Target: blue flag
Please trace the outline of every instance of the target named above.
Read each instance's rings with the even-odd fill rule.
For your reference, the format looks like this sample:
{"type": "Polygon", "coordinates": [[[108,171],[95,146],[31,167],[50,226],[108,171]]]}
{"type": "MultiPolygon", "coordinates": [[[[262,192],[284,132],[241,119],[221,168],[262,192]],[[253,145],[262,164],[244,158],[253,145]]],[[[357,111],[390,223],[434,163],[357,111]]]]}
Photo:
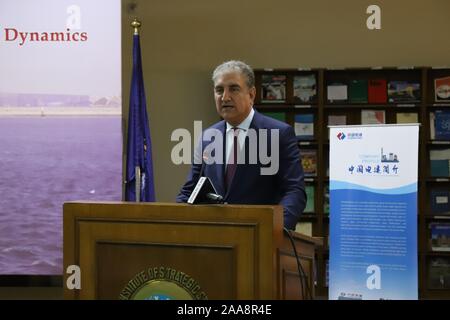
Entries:
{"type": "Polygon", "coordinates": [[[136,167],[139,167],[141,176],[140,201],[147,202],[151,202],[155,201],[155,195],[153,174],[152,153],[152,147],[146,107],[146,101],[143,77],[140,45],[139,34],[134,34],[133,39],[133,64],[129,111],[128,127],[127,148],[126,178],[125,195],[125,201],[136,201],[136,167]]]}

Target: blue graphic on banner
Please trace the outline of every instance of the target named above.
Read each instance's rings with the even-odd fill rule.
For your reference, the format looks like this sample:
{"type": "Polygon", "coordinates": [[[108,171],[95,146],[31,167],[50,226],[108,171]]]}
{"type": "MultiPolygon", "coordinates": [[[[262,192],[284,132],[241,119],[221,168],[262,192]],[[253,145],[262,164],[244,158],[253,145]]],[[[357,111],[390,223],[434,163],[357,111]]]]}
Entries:
{"type": "Polygon", "coordinates": [[[346,189],[337,189],[342,183],[331,181],[330,186],[330,194],[331,200],[330,207],[335,222],[330,227],[330,278],[334,278],[330,285],[330,299],[417,299],[417,257],[416,253],[417,241],[417,192],[384,194],[379,190],[375,192],[366,191],[363,186],[346,189]],[[340,288],[346,288],[346,292],[341,292],[340,288]]]}
{"type": "Polygon", "coordinates": [[[371,188],[364,186],[359,185],[346,182],[336,181],[332,181],[329,186],[333,185],[333,189],[336,190],[344,189],[362,190],[374,193],[389,194],[393,195],[409,193],[416,192],[417,190],[417,183],[415,183],[401,187],[397,188],[385,189],[377,189],[371,188]]]}

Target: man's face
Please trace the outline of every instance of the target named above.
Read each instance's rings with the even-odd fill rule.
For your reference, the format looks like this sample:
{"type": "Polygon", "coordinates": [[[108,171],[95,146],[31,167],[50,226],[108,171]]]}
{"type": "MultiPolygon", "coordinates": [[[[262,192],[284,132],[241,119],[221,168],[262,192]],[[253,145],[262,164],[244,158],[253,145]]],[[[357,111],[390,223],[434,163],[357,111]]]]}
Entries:
{"type": "Polygon", "coordinates": [[[255,96],[256,87],[248,88],[245,76],[238,72],[228,72],[230,73],[225,73],[218,77],[216,81],[215,80],[214,90],[216,106],[218,114],[227,122],[234,126],[238,125],[247,117],[251,110],[255,96]]]}

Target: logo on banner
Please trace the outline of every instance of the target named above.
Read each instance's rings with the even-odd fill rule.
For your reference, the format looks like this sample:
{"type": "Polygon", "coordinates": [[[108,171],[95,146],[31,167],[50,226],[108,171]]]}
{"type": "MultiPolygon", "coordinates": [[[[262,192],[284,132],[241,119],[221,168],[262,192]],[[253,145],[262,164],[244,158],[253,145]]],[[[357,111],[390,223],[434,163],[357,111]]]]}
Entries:
{"type": "Polygon", "coordinates": [[[347,138],[349,140],[362,139],[362,133],[360,132],[348,132],[347,135],[343,132],[339,132],[337,135],[338,140],[342,141],[343,140],[347,138]]]}
{"type": "Polygon", "coordinates": [[[341,132],[337,134],[337,138],[340,140],[344,140],[346,136],[343,132],[341,132]]]}
{"type": "Polygon", "coordinates": [[[351,132],[347,134],[349,140],[362,139],[362,135],[363,136],[361,132],[351,132]]]}

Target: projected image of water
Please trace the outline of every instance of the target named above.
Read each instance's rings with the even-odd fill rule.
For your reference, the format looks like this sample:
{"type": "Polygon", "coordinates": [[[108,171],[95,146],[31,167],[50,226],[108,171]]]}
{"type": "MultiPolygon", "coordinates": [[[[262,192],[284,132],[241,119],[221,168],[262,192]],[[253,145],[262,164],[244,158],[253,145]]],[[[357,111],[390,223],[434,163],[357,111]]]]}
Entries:
{"type": "Polygon", "coordinates": [[[82,200],[121,201],[122,146],[121,120],[120,116],[84,116],[48,117],[44,116],[26,117],[0,117],[0,274],[62,274],[62,233],[62,206],[64,202],[82,200]]]}

